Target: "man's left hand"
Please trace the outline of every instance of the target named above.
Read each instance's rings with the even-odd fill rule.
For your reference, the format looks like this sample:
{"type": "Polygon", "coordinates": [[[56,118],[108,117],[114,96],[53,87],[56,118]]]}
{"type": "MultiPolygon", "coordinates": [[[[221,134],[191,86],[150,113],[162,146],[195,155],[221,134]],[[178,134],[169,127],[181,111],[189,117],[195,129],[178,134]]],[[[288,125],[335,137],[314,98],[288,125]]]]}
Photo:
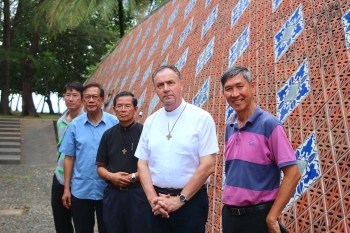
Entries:
{"type": "Polygon", "coordinates": [[[157,205],[154,207],[152,211],[157,215],[158,214],[162,214],[162,217],[164,214],[160,212],[162,211],[158,211],[157,207],[163,210],[166,209],[167,213],[173,212],[177,210],[185,204],[184,202],[180,201],[179,197],[177,196],[172,196],[163,194],[159,194],[159,197],[164,197],[164,199],[160,201],[158,201],[157,205]]]}
{"type": "Polygon", "coordinates": [[[279,225],[277,220],[273,221],[267,221],[268,232],[271,233],[281,233],[279,225]]]}

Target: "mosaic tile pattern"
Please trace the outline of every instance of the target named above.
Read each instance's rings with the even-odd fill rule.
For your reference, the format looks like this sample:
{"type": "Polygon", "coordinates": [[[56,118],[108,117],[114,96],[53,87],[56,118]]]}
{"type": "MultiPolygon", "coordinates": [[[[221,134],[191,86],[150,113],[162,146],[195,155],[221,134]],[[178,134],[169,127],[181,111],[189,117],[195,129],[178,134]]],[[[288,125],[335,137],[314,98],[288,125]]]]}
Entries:
{"type": "Polygon", "coordinates": [[[157,35],[156,34],[163,23],[164,17],[164,13],[158,22],[154,30],[154,31],[153,35],[157,35]]]}
{"type": "Polygon", "coordinates": [[[141,88],[145,82],[146,82],[148,78],[151,74],[152,71],[153,61],[152,61],[145,72],[142,78],[141,84],[141,88]]]}
{"type": "Polygon", "coordinates": [[[163,44],[162,53],[160,54],[163,54],[168,47],[171,42],[173,38],[174,33],[174,29],[173,29],[166,39],[163,44]]]}
{"type": "Polygon", "coordinates": [[[189,48],[186,48],[186,49],[178,61],[175,65],[178,69],[180,72],[182,68],[185,64],[186,64],[188,52],[189,50],[189,48]]]}
{"type": "Polygon", "coordinates": [[[344,27],[345,35],[346,44],[348,49],[350,48],[350,10],[346,12],[342,17],[342,22],[344,27]]]}
{"type": "Polygon", "coordinates": [[[127,50],[128,49],[130,45],[132,40],[132,35],[128,40],[127,44],[126,45],[125,50],[127,50]]]}
{"type": "Polygon", "coordinates": [[[211,0],[206,0],[205,4],[205,8],[206,7],[210,4],[211,0]]]}
{"type": "Polygon", "coordinates": [[[276,93],[277,101],[277,116],[282,123],[287,117],[306,97],[309,93],[311,88],[310,85],[310,81],[308,63],[306,59],[298,69],[293,76],[289,78],[285,85],[276,93]]]}
{"type": "Polygon", "coordinates": [[[276,61],[278,61],[283,53],[284,53],[295,40],[302,31],[304,28],[304,22],[302,14],[302,5],[299,5],[299,6],[278,32],[277,33],[274,37],[275,62],[276,61]]]}
{"type": "Polygon", "coordinates": [[[279,6],[283,0],[272,0],[272,9],[274,13],[279,6]]]}
{"type": "Polygon", "coordinates": [[[127,68],[129,66],[133,59],[135,54],[135,50],[130,57],[127,64],[127,68]]]}
{"type": "Polygon", "coordinates": [[[150,102],[148,111],[148,115],[147,116],[151,115],[151,114],[155,108],[156,106],[159,102],[159,96],[158,98],[157,94],[155,94],[150,102]]]}
{"type": "Polygon", "coordinates": [[[164,65],[168,64],[169,55],[167,55],[163,61],[162,60],[161,66],[164,65]]]}
{"type": "Polygon", "coordinates": [[[129,91],[137,79],[139,75],[141,66],[139,66],[137,70],[133,76],[130,83],[129,89],[129,91]]]}
{"type": "Polygon", "coordinates": [[[122,68],[126,60],[126,57],[124,57],[120,64],[119,68],[120,70],[121,66],[122,68]]]}
{"type": "Polygon", "coordinates": [[[218,9],[218,4],[211,13],[208,18],[204,23],[202,29],[202,39],[204,36],[209,30],[216,20],[217,19],[218,9]]]}
{"type": "Polygon", "coordinates": [[[142,44],[144,42],[148,35],[151,29],[152,24],[150,24],[147,29],[144,33],[143,37],[142,38],[142,44]]]}
{"type": "Polygon", "coordinates": [[[208,61],[212,56],[213,55],[214,45],[215,37],[213,37],[207,46],[199,57],[197,61],[196,72],[196,77],[208,61]]]}
{"type": "Polygon", "coordinates": [[[234,115],[235,112],[233,108],[227,103],[226,104],[225,118],[225,122],[229,122],[234,115]]]}
{"type": "Polygon", "coordinates": [[[193,22],[193,18],[192,18],[185,28],[183,32],[181,33],[179,41],[179,49],[183,43],[186,39],[189,34],[190,34],[192,27],[193,22]]]}
{"type": "Polygon", "coordinates": [[[149,59],[150,58],[157,47],[159,39],[159,35],[151,47],[149,51],[148,58],[149,59]]]}
{"type": "Polygon", "coordinates": [[[192,100],[192,104],[196,106],[201,108],[207,100],[209,97],[210,80],[210,76],[199,90],[197,94],[196,94],[192,100]]]}
{"type": "Polygon", "coordinates": [[[134,41],[133,46],[135,46],[139,39],[141,35],[142,31],[142,29],[140,29],[140,30],[134,41]]]}
{"type": "Polygon", "coordinates": [[[178,14],[179,6],[178,4],[177,6],[174,10],[172,14],[170,16],[168,22],[167,28],[169,28],[175,19],[178,14]]]}
{"type": "Polygon", "coordinates": [[[233,8],[231,16],[231,27],[233,27],[244,12],[248,7],[250,3],[250,0],[240,0],[234,8],[233,8]]]}
{"type": "Polygon", "coordinates": [[[127,81],[129,76],[129,71],[122,81],[120,87],[119,91],[120,93],[123,89],[123,88],[127,81]]]}
{"type": "Polygon", "coordinates": [[[184,19],[186,19],[196,3],[196,0],[190,0],[190,1],[187,6],[186,6],[184,15],[184,19]]]}
{"type": "Polygon", "coordinates": [[[138,57],[136,63],[138,63],[141,59],[144,53],[146,48],[146,43],[138,55],[138,57]]]}
{"type": "Polygon", "coordinates": [[[249,39],[250,29],[249,24],[246,28],[229,50],[229,67],[231,67],[237,60],[249,45],[249,39]]]}
{"type": "Polygon", "coordinates": [[[138,99],[138,105],[137,105],[139,109],[141,108],[144,102],[145,97],[147,90],[147,88],[145,88],[143,92],[139,98],[138,99]]]}
{"type": "Polygon", "coordinates": [[[112,88],[116,88],[118,85],[120,81],[120,77],[118,77],[114,84],[114,87],[112,88]]]}

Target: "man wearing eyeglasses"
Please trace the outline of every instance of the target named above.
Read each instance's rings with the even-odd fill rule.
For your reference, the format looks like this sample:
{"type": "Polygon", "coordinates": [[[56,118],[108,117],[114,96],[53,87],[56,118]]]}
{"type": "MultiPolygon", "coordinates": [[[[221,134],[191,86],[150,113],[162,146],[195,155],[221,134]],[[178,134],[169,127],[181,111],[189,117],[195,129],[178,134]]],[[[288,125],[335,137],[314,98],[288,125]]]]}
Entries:
{"type": "Polygon", "coordinates": [[[101,139],[97,155],[96,162],[98,166],[97,172],[108,184],[104,192],[103,203],[103,208],[104,212],[103,217],[106,228],[109,233],[115,232],[142,233],[148,232],[147,227],[146,215],[148,206],[148,202],[139,180],[139,176],[137,170],[137,165],[138,159],[134,156],[142,130],[143,126],[135,121],[135,115],[138,109],[137,104],[137,100],[131,92],[123,91],[116,95],[113,101],[113,108],[116,115],[119,120],[119,124],[115,125],[104,133],[101,139]]]}
{"type": "MultiPolygon", "coordinates": [[[[54,220],[55,228],[57,233],[74,233],[71,217],[72,218],[70,209],[65,208],[62,203],[62,197],[64,190],[64,176],[63,165],[65,154],[57,151],[57,166],[53,178],[51,197],[51,203],[54,220]]],[[[65,134],[67,128],[70,122],[75,118],[80,115],[84,113],[83,108],[82,94],[83,92],[83,85],[78,82],[71,82],[64,86],[64,93],[63,95],[67,110],[57,121],[57,125],[58,143],[57,148],[59,149],[65,134]]]]}
{"type": "Polygon", "coordinates": [[[76,233],[94,233],[95,213],[96,212],[99,233],[107,232],[103,220],[103,192],[106,186],[106,182],[97,175],[97,167],[95,164],[97,152],[101,137],[105,131],[118,123],[118,119],[114,116],[106,112],[102,111],[101,107],[104,101],[104,90],[98,83],[90,83],[83,88],[83,102],[86,113],[76,118],[69,126],[60,148],[59,151],[66,154],[64,162],[64,193],[62,197],[63,204],[66,208],[71,209],[76,233]]]}

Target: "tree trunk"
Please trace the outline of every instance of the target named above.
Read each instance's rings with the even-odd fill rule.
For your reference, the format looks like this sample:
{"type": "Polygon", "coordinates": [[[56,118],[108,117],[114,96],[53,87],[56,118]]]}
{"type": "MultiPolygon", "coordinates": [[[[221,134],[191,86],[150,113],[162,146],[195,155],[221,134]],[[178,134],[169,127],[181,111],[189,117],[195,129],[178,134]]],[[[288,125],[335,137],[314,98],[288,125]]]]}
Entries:
{"type": "Polygon", "coordinates": [[[3,22],[3,44],[2,44],[6,52],[6,57],[0,64],[0,82],[1,94],[0,113],[6,115],[11,115],[11,110],[9,106],[10,83],[10,63],[8,57],[8,53],[10,49],[11,37],[11,32],[10,9],[10,1],[8,0],[3,0],[4,5],[3,12],[4,21],[3,22]]]}
{"type": "Polygon", "coordinates": [[[51,114],[55,114],[53,109],[52,102],[50,98],[50,93],[48,94],[47,95],[45,100],[48,105],[49,109],[49,113],[51,114]]]}
{"type": "Polygon", "coordinates": [[[124,18],[125,20],[124,11],[123,2],[122,0],[118,0],[118,11],[119,21],[120,37],[121,39],[124,36],[125,32],[125,25],[124,18]]]}
{"type": "Polygon", "coordinates": [[[37,117],[39,116],[35,108],[32,96],[33,89],[32,84],[33,86],[35,68],[34,65],[34,58],[35,58],[38,51],[39,42],[40,38],[38,29],[34,29],[34,32],[29,51],[28,57],[27,59],[22,66],[22,81],[23,79],[22,88],[22,116],[33,116],[37,117]]]}

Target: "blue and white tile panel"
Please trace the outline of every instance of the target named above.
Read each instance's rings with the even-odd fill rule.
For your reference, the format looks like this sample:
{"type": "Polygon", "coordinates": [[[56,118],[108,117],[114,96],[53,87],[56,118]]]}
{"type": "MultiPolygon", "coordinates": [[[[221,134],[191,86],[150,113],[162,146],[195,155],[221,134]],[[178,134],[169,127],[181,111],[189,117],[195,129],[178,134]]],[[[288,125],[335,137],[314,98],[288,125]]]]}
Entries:
{"type": "Polygon", "coordinates": [[[277,116],[282,123],[289,115],[306,97],[309,93],[311,89],[310,84],[310,80],[308,64],[307,60],[304,61],[298,69],[289,79],[286,83],[276,94],[277,116]]]}
{"type": "Polygon", "coordinates": [[[299,5],[299,6],[294,12],[291,16],[277,33],[274,37],[274,43],[275,61],[278,61],[282,55],[296,39],[303,30],[304,28],[304,22],[302,12],[302,5],[299,5]]]}
{"type": "Polygon", "coordinates": [[[138,57],[136,63],[137,65],[138,63],[141,59],[144,53],[146,48],[146,43],[138,55],[138,57]]]}
{"type": "Polygon", "coordinates": [[[164,13],[158,22],[154,30],[153,36],[156,34],[163,23],[164,17],[164,13]]]}
{"type": "Polygon", "coordinates": [[[153,111],[156,106],[159,102],[159,98],[157,94],[155,94],[150,102],[149,108],[148,111],[148,115],[146,116],[149,116],[153,111]]]}
{"type": "Polygon", "coordinates": [[[126,60],[126,56],[125,56],[119,66],[119,68],[120,70],[123,66],[126,60]]]}
{"type": "Polygon", "coordinates": [[[275,12],[283,0],[272,0],[272,12],[275,12]]]}
{"type": "Polygon", "coordinates": [[[150,58],[157,47],[159,39],[159,35],[151,47],[149,51],[148,58],[149,59],[150,58]]]}
{"type": "Polygon", "coordinates": [[[193,97],[192,101],[193,105],[194,105],[201,108],[207,100],[209,97],[210,80],[210,76],[199,90],[197,94],[193,97]]]}
{"type": "Polygon", "coordinates": [[[205,7],[205,8],[210,4],[211,0],[206,0],[205,4],[206,2],[205,7]]]}
{"type": "Polygon", "coordinates": [[[176,2],[176,0],[172,0],[172,7],[176,2]]]}
{"type": "Polygon", "coordinates": [[[109,111],[111,108],[113,104],[113,98],[115,97],[112,97],[109,102],[104,111],[109,112],[109,111]]]}
{"type": "Polygon", "coordinates": [[[216,20],[217,18],[218,8],[218,4],[211,13],[207,19],[204,23],[202,27],[202,32],[201,37],[202,39],[209,30],[216,20]]]}
{"type": "Polygon", "coordinates": [[[215,37],[213,37],[207,46],[199,57],[198,57],[196,69],[196,77],[202,69],[212,56],[213,55],[214,45],[215,37]]]}
{"type": "Polygon", "coordinates": [[[166,65],[168,64],[168,60],[169,56],[168,54],[161,64],[161,66],[166,65]]]}
{"type": "Polygon", "coordinates": [[[189,34],[190,34],[192,27],[193,22],[193,18],[192,18],[185,28],[183,32],[181,33],[179,41],[179,49],[183,43],[186,39],[189,34]]]}
{"type": "Polygon", "coordinates": [[[112,88],[116,88],[118,85],[120,81],[120,77],[118,77],[114,84],[114,87],[112,88]]]}
{"type": "Polygon", "coordinates": [[[295,152],[298,162],[302,162],[306,164],[306,165],[301,174],[301,178],[298,184],[295,192],[287,205],[286,204],[285,210],[297,199],[309,188],[319,179],[321,175],[320,160],[317,152],[316,137],[315,133],[313,131],[312,133],[295,152]]]}
{"type": "Polygon", "coordinates": [[[231,120],[233,116],[235,113],[234,109],[226,102],[226,106],[225,117],[225,121],[226,123],[231,120]]]}
{"type": "Polygon", "coordinates": [[[129,37],[131,38],[129,38],[125,48],[125,51],[127,51],[127,49],[128,49],[130,45],[132,40],[132,36],[129,37]]]}
{"type": "Polygon", "coordinates": [[[231,16],[231,28],[232,28],[244,12],[248,7],[250,3],[250,0],[240,0],[234,8],[233,8],[231,16]]]}
{"type": "Polygon", "coordinates": [[[135,54],[135,50],[132,55],[130,57],[127,64],[127,68],[129,66],[133,59],[135,54]]]}
{"type": "Polygon", "coordinates": [[[189,4],[186,6],[184,14],[184,20],[186,19],[196,3],[196,0],[190,0],[189,4]]]}
{"type": "Polygon", "coordinates": [[[348,50],[350,47],[350,10],[346,12],[342,17],[342,22],[344,27],[345,35],[345,39],[348,50]]]}
{"type": "Polygon", "coordinates": [[[142,78],[141,85],[142,88],[142,85],[146,82],[148,78],[151,74],[152,71],[153,61],[152,61],[145,72],[142,78]]]}
{"type": "Polygon", "coordinates": [[[243,32],[232,46],[229,50],[229,67],[231,67],[237,60],[242,54],[248,46],[249,44],[250,25],[248,25],[243,32]]]}
{"type": "Polygon", "coordinates": [[[137,70],[133,76],[130,83],[129,89],[129,91],[137,79],[138,78],[141,66],[139,66],[137,70]]]}
{"type": "Polygon", "coordinates": [[[146,30],[142,38],[142,44],[144,42],[148,35],[151,29],[152,24],[150,24],[146,30]]]}
{"type": "Polygon", "coordinates": [[[168,47],[171,42],[173,38],[174,33],[174,29],[173,29],[164,42],[163,45],[161,54],[163,54],[168,47]]]}
{"type": "Polygon", "coordinates": [[[123,90],[125,83],[126,83],[129,76],[130,71],[129,71],[122,81],[121,85],[120,86],[119,92],[121,92],[123,90]]]}
{"type": "Polygon", "coordinates": [[[142,32],[142,28],[141,28],[136,38],[135,39],[134,43],[133,44],[134,47],[138,41],[140,37],[142,32]]]}
{"type": "Polygon", "coordinates": [[[168,22],[167,28],[171,27],[170,26],[173,22],[178,14],[179,6],[178,4],[177,6],[174,10],[172,14],[170,16],[168,22]]]}
{"type": "Polygon", "coordinates": [[[178,69],[180,72],[182,68],[185,64],[186,64],[189,47],[188,49],[188,46],[178,61],[175,65],[178,69]]]}
{"type": "Polygon", "coordinates": [[[145,93],[146,95],[147,88],[145,88],[145,89],[141,95],[138,99],[138,105],[137,105],[139,109],[140,109],[143,104],[145,97],[145,93]]]}

